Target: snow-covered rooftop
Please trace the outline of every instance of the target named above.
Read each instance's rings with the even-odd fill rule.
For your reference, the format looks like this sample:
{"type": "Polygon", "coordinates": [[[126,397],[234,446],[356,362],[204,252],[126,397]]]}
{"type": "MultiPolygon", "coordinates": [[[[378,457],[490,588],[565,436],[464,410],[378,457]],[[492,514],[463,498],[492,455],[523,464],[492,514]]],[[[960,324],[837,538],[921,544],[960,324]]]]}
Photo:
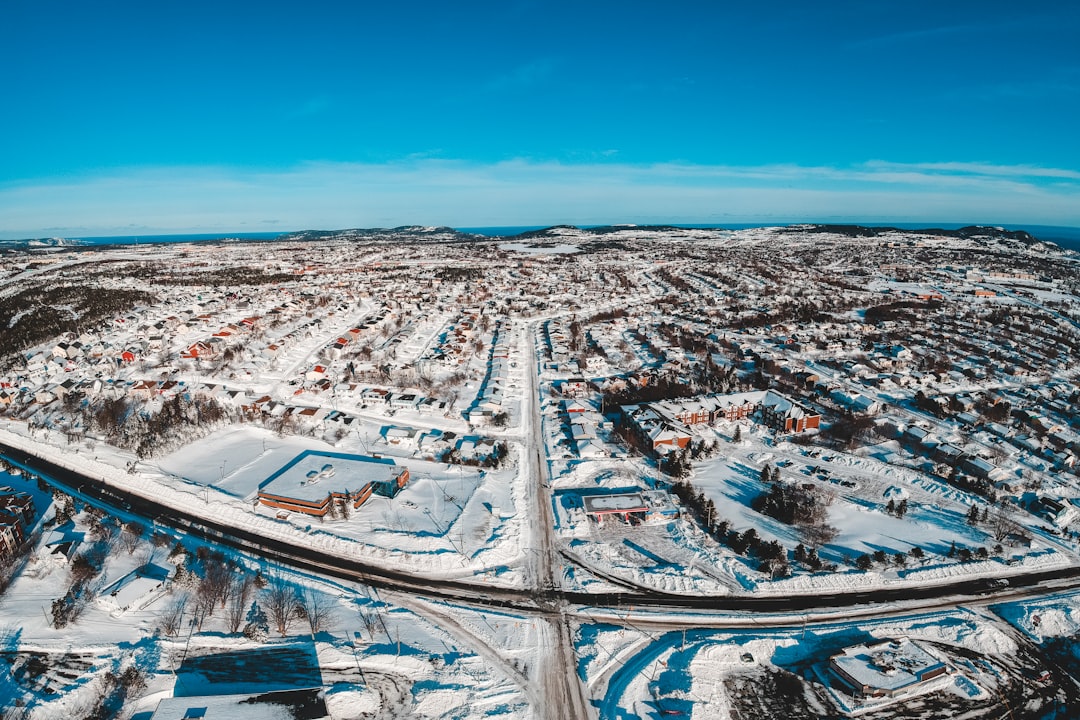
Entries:
{"type": "Polygon", "coordinates": [[[907,638],[889,639],[872,645],[859,645],[846,648],[843,652],[831,658],[831,662],[847,680],[857,683],[857,689],[867,688],[869,692],[882,691],[890,694],[916,684],[947,671],[945,664],[914,641],[907,638]]]}
{"type": "Polygon", "coordinates": [[[390,458],[376,458],[368,456],[305,450],[266,480],[260,487],[260,493],[287,497],[310,502],[322,501],[330,492],[358,491],[371,482],[385,482],[396,478],[401,471],[390,458]]]}

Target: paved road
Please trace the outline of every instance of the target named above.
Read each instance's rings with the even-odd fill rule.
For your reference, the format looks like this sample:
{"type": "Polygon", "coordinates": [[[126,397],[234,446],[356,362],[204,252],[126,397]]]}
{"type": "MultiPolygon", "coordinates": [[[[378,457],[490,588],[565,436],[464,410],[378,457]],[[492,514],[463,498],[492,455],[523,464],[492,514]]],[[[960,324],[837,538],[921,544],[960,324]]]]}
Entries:
{"type": "MultiPolygon", "coordinates": [[[[517,683],[538,681],[539,687],[527,693],[542,718],[596,718],[597,712],[577,674],[578,663],[572,636],[572,619],[597,620],[606,615],[613,622],[709,628],[729,627],[750,622],[757,629],[790,626],[793,614],[836,619],[836,608],[850,608],[843,614],[846,620],[883,615],[945,609],[973,601],[984,603],[993,598],[1005,600],[1035,595],[1051,590],[1080,587],[1080,566],[1012,576],[1006,588],[990,577],[936,585],[788,597],[732,596],[708,597],[638,592],[594,594],[564,590],[557,585],[555,571],[565,559],[553,552],[550,498],[539,476],[535,496],[543,529],[534,536],[549,535],[542,558],[548,569],[533,576],[540,584],[526,589],[493,588],[460,581],[438,581],[345,558],[328,558],[323,552],[269,538],[171,508],[151,499],[119,492],[96,479],[85,476],[0,443],[0,456],[63,489],[119,513],[153,519],[156,523],[272,561],[307,571],[427,598],[480,607],[502,606],[534,617],[547,626],[539,669],[513,675],[517,683]],[[684,609],[698,611],[675,619],[649,610],[675,611],[684,609]],[[753,613],[739,617],[712,615],[709,611],[753,613]]],[[[546,470],[542,455],[535,458],[538,476],[546,470]]]]}
{"type": "Polygon", "coordinates": [[[525,325],[527,355],[532,371],[527,374],[526,404],[522,411],[522,424],[527,429],[525,449],[532,464],[531,487],[535,501],[533,531],[533,541],[537,552],[533,553],[535,586],[534,595],[547,612],[548,633],[552,642],[544,654],[543,690],[544,698],[540,711],[549,720],[562,720],[568,717],[584,719],[595,716],[595,709],[588,701],[586,692],[577,674],[578,666],[565,599],[556,569],[562,567],[563,557],[559,554],[554,537],[554,520],[550,488],[550,474],[543,434],[538,379],[540,370],[536,344],[537,322],[525,325]]]}
{"type": "Polygon", "coordinates": [[[978,578],[939,584],[778,597],[747,595],[714,597],[656,592],[632,592],[589,593],[556,588],[535,590],[502,588],[453,580],[434,581],[429,577],[402,572],[348,558],[328,558],[324,551],[292,544],[181,511],[150,499],[117,491],[102,482],[0,443],[0,456],[63,489],[109,509],[150,519],[158,524],[304,570],[375,587],[413,592],[420,596],[482,606],[506,607],[528,613],[549,612],[553,603],[600,608],[686,609],[767,613],[788,613],[910,601],[909,610],[918,610],[920,601],[931,608],[942,598],[953,598],[956,603],[993,594],[1007,595],[1013,591],[1057,582],[1053,590],[1080,586],[1080,565],[1010,576],[1008,588],[998,588],[995,578],[978,578]]]}

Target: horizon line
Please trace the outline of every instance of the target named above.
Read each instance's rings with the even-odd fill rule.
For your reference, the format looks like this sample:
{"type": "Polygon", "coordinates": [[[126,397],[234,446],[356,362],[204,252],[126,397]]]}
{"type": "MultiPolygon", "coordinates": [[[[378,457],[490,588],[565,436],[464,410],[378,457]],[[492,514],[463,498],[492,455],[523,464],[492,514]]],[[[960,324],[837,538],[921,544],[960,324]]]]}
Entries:
{"type": "Polygon", "coordinates": [[[270,240],[303,233],[328,233],[369,232],[414,229],[448,230],[461,233],[483,235],[494,238],[515,236],[527,232],[561,228],[573,228],[585,230],[600,228],[661,228],[668,227],[688,229],[742,230],[760,228],[783,228],[804,225],[817,226],[862,227],[871,229],[926,230],[956,230],[967,227],[996,228],[1011,232],[1024,231],[1041,240],[1031,229],[1073,231],[1080,236],[1080,226],[1031,223],[1019,223],[947,221],[943,222],[878,219],[795,219],[779,221],[733,221],[728,223],[668,222],[631,223],[625,222],[595,223],[571,223],[488,225],[458,225],[402,224],[404,225],[328,228],[313,227],[288,230],[209,230],[198,228],[187,231],[164,231],[148,228],[146,232],[132,232],[108,234],[60,234],[14,237],[6,237],[0,230],[0,243],[27,243],[53,240],[66,241],[134,240],[118,244],[136,244],[141,238],[154,245],[154,239],[188,239],[193,241],[238,240],[270,240]],[[498,230],[515,231],[511,233],[483,232],[498,230]]]}
{"type": "Polygon", "coordinates": [[[379,164],[313,162],[277,169],[210,166],[115,168],[98,174],[35,180],[0,180],[0,237],[12,239],[51,236],[101,236],[219,232],[278,232],[281,228],[438,226],[459,227],[543,227],[553,223],[593,227],[613,218],[642,225],[689,224],[721,227],[726,224],[786,224],[794,222],[950,223],[984,217],[996,225],[1080,226],[1080,173],[1069,169],[967,162],[900,163],[877,160],[836,167],[785,165],[732,166],[679,163],[596,163],[568,164],[522,159],[485,163],[440,159],[417,159],[379,164]]]}

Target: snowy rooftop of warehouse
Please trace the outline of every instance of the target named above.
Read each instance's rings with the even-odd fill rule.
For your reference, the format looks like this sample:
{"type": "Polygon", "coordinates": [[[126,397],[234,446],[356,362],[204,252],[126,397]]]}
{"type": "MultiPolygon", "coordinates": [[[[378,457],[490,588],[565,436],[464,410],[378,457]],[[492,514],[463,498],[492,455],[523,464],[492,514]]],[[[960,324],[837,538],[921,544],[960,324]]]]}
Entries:
{"type": "Polygon", "coordinates": [[[288,497],[308,501],[319,501],[325,499],[330,492],[359,491],[370,482],[385,482],[395,478],[403,471],[389,458],[377,458],[368,456],[311,450],[305,450],[268,478],[259,488],[261,493],[288,497]]]}
{"type": "Polygon", "coordinates": [[[920,682],[929,672],[945,668],[944,663],[915,642],[907,638],[900,638],[867,645],[852,646],[832,658],[832,662],[850,678],[865,687],[893,692],[920,682]]]}
{"type": "Polygon", "coordinates": [[[643,511],[647,509],[644,499],[640,493],[626,493],[624,494],[594,495],[584,496],[582,499],[587,512],[593,513],[624,512],[643,511]]]}

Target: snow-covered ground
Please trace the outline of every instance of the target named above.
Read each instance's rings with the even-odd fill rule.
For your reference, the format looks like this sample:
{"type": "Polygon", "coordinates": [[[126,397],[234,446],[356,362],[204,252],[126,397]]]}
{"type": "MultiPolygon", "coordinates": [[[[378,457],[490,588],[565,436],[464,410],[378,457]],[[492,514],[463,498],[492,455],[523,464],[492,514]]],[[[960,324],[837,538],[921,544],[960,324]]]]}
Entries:
{"type": "Polygon", "coordinates": [[[313,545],[347,557],[368,559],[429,577],[476,577],[481,582],[513,587],[521,582],[518,566],[524,555],[519,528],[524,517],[518,508],[523,483],[515,481],[515,462],[495,471],[400,458],[395,461],[411,470],[411,482],[393,499],[374,496],[347,518],[321,520],[295,512],[283,520],[275,510],[253,503],[260,484],[304,450],[364,452],[358,441],[332,446],[307,438],[282,438],[259,428],[230,427],[194,443],[154,464],[139,463],[134,474],[120,469],[135,460],[130,455],[98,444],[93,451],[43,447],[25,434],[25,428],[15,425],[0,429],[0,439],[15,446],[31,448],[55,462],[93,477],[103,477],[118,488],[169,502],[172,506],[299,544],[313,545]]]}
{"type": "MultiPolygon", "coordinates": [[[[359,718],[408,706],[415,717],[448,718],[529,717],[531,704],[522,674],[533,661],[529,618],[474,613],[457,608],[435,612],[417,603],[419,612],[368,589],[272,570],[304,594],[316,593],[329,611],[323,630],[313,637],[305,631],[305,620],[296,619],[285,638],[272,631],[263,642],[228,633],[225,610],[218,608],[195,629],[191,624],[196,587],[171,583],[160,586],[159,570],[175,571],[172,541],[152,544],[147,536],[129,553],[115,537],[110,541],[103,567],[89,587],[98,597],[86,604],[78,618],[60,628],[54,627],[50,605],[70,582],[68,558],[54,552],[52,514],[45,495],[43,524],[50,526],[22,570],[0,600],[0,652],[9,664],[0,668],[0,704],[9,707],[19,698],[34,720],[84,717],[108,687],[106,675],[134,665],[147,686],[134,692],[125,706],[125,717],[152,711],[163,697],[325,687],[327,706],[333,718],[359,718]],[[175,636],[163,632],[161,619],[169,605],[186,596],[189,607],[175,636]],[[490,646],[515,648],[519,658],[506,668],[492,663],[490,646]],[[462,644],[461,634],[445,630],[442,613],[469,627],[476,639],[462,644]],[[276,652],[286,657],[314,657],[306,666],[290,660],[287,670],[263,663],[276,652]],[[152,568],[153,582],[132,580],[138,571],[152,568]],[[199,657],[216,668],[200,670],[199,657]]],[[[89,516],[81,511],[65,535],[82,539],[71,552],[75,554],[91,545],[89,516]]],[[[248,574],[259,567],[251,558],[233,557],[248,574]]],[[[19,476],[2,479],[17,488],[31,484],[19,476]]]]}
{"type": "Polygon", "coordinates": [[[799,529],[758,513],[750,505],[769,488],[760,478],[763,466],[780,468],[782,480],[816,488],[829,503],[825,522],[837,528],[837,536],[817,549],[822,562],[838,564],[837,571],[809,572],[796,566],[792,578],[775,579],[758,571],[754,559],[738,555],[706,535],[694,521],[685,517],[630,526],[615,519],[596,524],[572,503],[558,502],[558,492],[578,494],[614,488],[645,487],[657,481],[642,469],[636,477],[625,464],[611,459],[568,463],[556,477],[556,529],[568,553],[600,576],[578,572],[566,581],[579,589],[608,590],[611,585],[600,578],[617,578],[637,586],[682,594],[746,592],[779,595],[814,592],[839,592],[909,584],[920,585],[1062,567],[1075,561],[1075,546],[1058,538],[1039,536],[1028,547],[1003,543],[1002,551],[985,560],[962,562],[956,557],[957,548],[993,548],[997,543],[986,524],[969,524],[965,515],[979,498],[915,471],[862,455],[816,449],[779,440],[760,427],[745,427],[738,443],[730,442],[733,430],[722,424],[714,432],[720,443],[720,455],[696,464],[690,480],[694,488],[715,502],[717,515],[739,532],[753,527],[764,541],[776,540],[789,549],[804,541],[799,529]],[[854,560],[862,554],[884,553],[886,563],[877,562],[869,572],[854,568],[854,560]],[[907,514],[902,518],[886,512],[887,503],[907,499],[907,514]],[[910,555],[916,546],[924,553],[921,559],[910,555]],[[894,562],[898,552],[905,556],[903,566],[894,562]]]}
{"type": "MultiPolygon", "coordinates": [[[[557,591],[612,592],[645,588],[674,594],[791,596],[917,586],[1067,567],[1077,562],[1076,387],[1075,257],[1005,237],[954,238],[907,233],[871,240],[833,232],[656,230],[626,226],[597,235],[570,227],[539,233],[527,242],[412,244],[399,238],[336,238],[321,245],[267,244],[255,260],[237,247],[102,250],[94,292],[133,288],[159,299],[39,343],[0,376],[0,440],[127,491],[269,537],[428,578],[534,593],[535,608],[519,611],[437,602],[294,573],[230,553],[231,571],[279,579],[333,609],[321,633],[307,632],[298,617],[283,637],[251,638],[230,630],[221,605],[191,620],[214,548],[191,542],[186,556],[168,529],[150,526],[136,543],[115,527],[104,540],[89,511],[42,531],[0,602],[0,701],[23,699],[38,720],[86,716],[129,667],[139,669],[147,685],[122,699],[123,715],[146,719],[156,704],[220,672],[215,692],[318,685],[331,717],[562,717],[548,702],[552,668],[576,674],[601,718],[673,713],[708,718],[779,716],[772,700],[799,678],[804,715],[882,711],[831,683],[826,659],[847,645],[900,636],[924,641],[950,665],[950,673],[921,689],[944,717],[958,703],[990,707],[1016,674],[1027,643],[1075,638],[1080,622],[1073,595],[1018,601],[995,609],[1023,634],[974,609],[863,620],[730,617],[567,606],[557,591]],[[688,479],[732,530],[779,543],[792,576],[774,579],[758,561],[717,541],[676,501],[680,516],[630,523],[586,518],[579,499],[592,492],[668,491],[672,481],[621,439],[599,389],[654,386],[682,388],[699,384],[782,386],[824,413],[823,436],[858,402],[874,427],[848,444],[826,436],[798,442],[753,422],[696,427],[695,438],[717,447],[691,463],[688,479]],[[410,483],[393,498],[375,496],[347,516],[314,517],[257,505],[256,494],[266,480],[304,452],[383,456],[410,470],[410,483]],[[108,445],[107,402],[121,400],[135,434],[173,399],[210,398],[224,419],[164,433],[137,454],[108,445]],[[836,535],[823,541],[753,510],[765,467],[779,468],[780,482],[816,494],[836,535]],[[83,591],[80,616],[55,628],[56,603],[72,586],[73,556],[105,552],[83,591]],[[278,679],[245,675],[239,668],[258,655],[295,660],[296,671],[278,679]],[[495,470],[456,462],[495,441],[507,444],[508,460],[495,470]],[[923,295],[939,299],[948,311],[904,315],[923,295]],[[1005,534],[990,520],[968,521],[972,506],[1013,523],[1005,534]],[[186,625],[163,627],[180,598],[187,598],[186,625]],[[576,668],[563,655],[566,622],[573,622],[576,668]],[[812,544],[821,569],[795,558],[798,543],[812,544]],[[926,431],[924,444],[902,439],[914,427],[926,431]],[[976,476],[957,457],[984,463],[976,476]],[[998,254],[1019,267],[994,267],[998,254]]],[[[64,278],[86,259],[67,251],[8,263],[5,291],[64,278]]],[[[33,491],[44,521],[52,517],[48,493],[16,476],[0,481],[33,491]]]]}
{"type": "MultiPolygon", "coordinates": [[[[601,709],[601,717],[619,717],[621,712],[643,717],[676,713],[695,718],[733,718],[769,702],[742,694],[744,682],[758,682],[765,673],[794,672],[808,689],[798,689],[796,703],[805,702],[814,714],[829,715],[831,706],[842,712],[860,713],[929,693],[954,695],[957,707],[964,701],[990,698],[1003,680],[1001,666],[1009,664],[1018,647],[1008,634],[981,614],[964,612],[931,614],[876,621],[837,621],[778,630],[758,629],[723,629],[649,630],[649,618],[618,624],[581,623],[577,628],[580,677],[601,709]],[[922,643],[949,667],[948,674],[895,698],[857,699],[829,667],[828,660],[847,646],[903,637],[922,643]]],[[[783,708],[785,700],[778,697],[772,701],[783,708]]]]}

